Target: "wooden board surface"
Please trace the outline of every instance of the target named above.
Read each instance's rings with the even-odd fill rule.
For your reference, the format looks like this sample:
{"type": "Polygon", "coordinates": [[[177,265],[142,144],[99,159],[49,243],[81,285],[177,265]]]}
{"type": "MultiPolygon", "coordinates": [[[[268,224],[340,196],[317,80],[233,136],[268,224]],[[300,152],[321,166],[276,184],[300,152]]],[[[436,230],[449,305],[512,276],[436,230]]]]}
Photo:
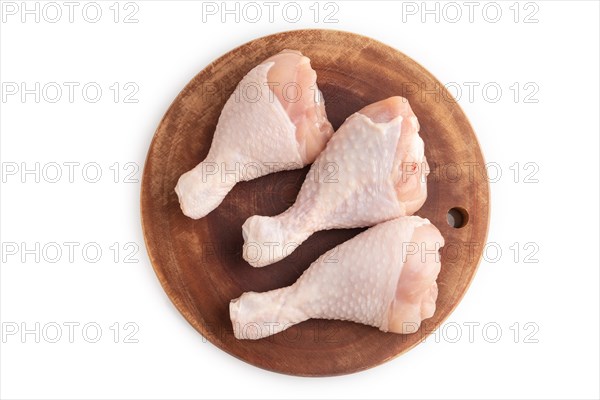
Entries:
{"type": "Polygon", "coordinates": [[[299,30],[263,37],[232,50],[205,68],[178,95],[160,123],[149,150],[143,175],[141,202],[142,221],[146,244],[153,267],[165,291],[181,313],[199,332],[221,349],[253,365],[281,373],[309,376],[325,376],[351,373],[378,365],[412,348],[438,327],[459,303],[474,276],[486,238],[489,219],[489,188],[482,155],[474,133],[464,113],[446,90],[428,71],[400,52],[377,41],[351,33],[325,30],[299,30]],[[309,58],[318,75],[318,84],[324,95],[328,115],[336,130],[346,118],[366,105],[396,95],[407,97],[421,125],[420,134],[425,143],[425,152],[431,168],[428,184],[428,199],[417,215],[428,218],[439,228],[446,241],[442,254],[442,268],[438,279],[439,293],[435,315],[424,322],[418,332],[408,335],[385,334],[374,328],[343,321],[309,320],[272,337],[256,341],[239,341],[234,338],[228,312],[229,301],[247,291],[265,291],[292,284],[319,255],[359,233],[360,229],[317,232],[287,259],[261,269],[252,268],[242,258],[242,223],[252,215],[275,215],[287,209],[294,201],[308,169],[277,173],[237,185],[218,208],[203,219],[193,221],[181,213],[174,188],[180,175],[205,159],[221,109],[241,78],[263,60],[285,48],[299,50],[309,58]],[[462,228],[451,227],[447,221],[447,212],[457,207],[465,215],[462,228]]]}

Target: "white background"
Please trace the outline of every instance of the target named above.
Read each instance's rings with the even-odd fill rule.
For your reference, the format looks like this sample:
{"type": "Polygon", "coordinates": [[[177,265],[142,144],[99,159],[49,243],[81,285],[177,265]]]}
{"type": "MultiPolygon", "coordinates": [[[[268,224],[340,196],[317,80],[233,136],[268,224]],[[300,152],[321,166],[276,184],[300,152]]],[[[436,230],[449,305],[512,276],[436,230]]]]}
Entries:
{"type": "Polygon", "coordinates": [[[103,13],[99,23],[86,22],[82,16],[83,1],[75,10],[73,23],[68,21],[68,9],[61,1],[62,20],[49,24],[56,12],[48,7],[37,23],[33,14],[21,23],[21,1],[16,15],[2,12],[0,77],[5,89],[17,84],[79,82],[71,104],[66,86],[58,103],[47,102],[55,92],[42,93],[38,104],[33,96],[8,95],[0,104],[2,181],[1,200],[1,317],[2,325],[0,391],[1,398],[99,398],[312,397],[482,398],[486,397],[599,398],[599,260],[598,256],[599,4],[594,1],[576,2],[538,1],[531,5],[497,2],[503,14],[496,24],[485,20],[495,18],[494,10],[479,3],[470,22],[466,4],[458,2],[462,20],[451,24],[456,11],[439,4],[440,20],[429,14],[421,23],[422,3],[337,1],[336,23],[325,23],[324,3],[316,24],[311,2],[301,2],[302,18],[297,24],[285,21],[279,5],[270,23],[265,5],[261,22],[220,20],[220,14],[203,19],[202,2],[136,1],[138,23],[123,23],[124,16],[136,8],[120,3],[119,23],[114,23],[113,1],[99,3],[103,13]],[[408,353],[377,368],[349,376],[313,379],[285,376],[257,369],[228,355],[202,339],[177,312],[158,283],[145,252],[139,218],[139,183],[124,183],[125,162],[141,166],[132,180],[139,179],[152,134],[166,109],[186,83],[216,57],[252,39],[275,32],[307,27],[347,30],[375,38],[397,48],[429,69],[440,81],[464,89],[459,101],[474,126],[487,161],[501,167],[502,176],[492,184],[492,217],[488,240],[494,244],[462,303],[439,332],[408,353]],[[64,166],[58,184],[20,173],[23,165],[32,169],[38,161],[52,180],[51,163],[79,162],[71,184],[64,166]],[[57,263],[47,262],[56,254],[23,254],[22,243],[32,249],[38,241],[41,247],[50,243],[78,242],[72,263],[65,252],[57,263]],[[96,264],[83,259],[81,249],[85,243],[97,243],[104,252],[96,264]],[[104,91],[96,104],[82,98],[81,87],[95,81],[104,91]],[[96,184],[82,178],[82,165],[97,162],[103,175],[96,184]],[[85,340],[96,335],[92,328],[85,337],[82,328],[85,323],[99,324],[103,334],[96,344],[85,340]],[[137,84],[136,103],[124,103],[125,83],[137,84]],[[502,88],[502,95],[494,102],[495,92],[482,93],[483,85],[502,88]],[[39,344],[33,332],[21,337],[22,328],[33,329],[40,323],[39,344]],[[126,343],[124,336],[136,326],[135,343],[126,343]],[[121,90],[116,104],[110,86],[117,82],[121,90]],[[71,344],[66,323],[77,322],[71,344]],[[123,259],[136,245],[140,248],[128,264],[123,259]],[[54,344],[55,324],[62,326],[62,337],[54,344]],[[524,23],[525,16],[535,11],[537,22],[524,23]],[[111,245],[116,242],[121,249],[115,262],[111,245]],[[121,173],[116,184],[113,166],[118,161],[121,173]],[[469,82],[478,84],[470,100],[468,93],[469,82]],[[469,336],[468,323],[479,323],[469,336]],[[114,323],[120,323],[117,343],[114,323]],[[515,99],[515,81],[521,90],[515,99]],[[495,340],[497,326],[502,336],[495,340]]]}

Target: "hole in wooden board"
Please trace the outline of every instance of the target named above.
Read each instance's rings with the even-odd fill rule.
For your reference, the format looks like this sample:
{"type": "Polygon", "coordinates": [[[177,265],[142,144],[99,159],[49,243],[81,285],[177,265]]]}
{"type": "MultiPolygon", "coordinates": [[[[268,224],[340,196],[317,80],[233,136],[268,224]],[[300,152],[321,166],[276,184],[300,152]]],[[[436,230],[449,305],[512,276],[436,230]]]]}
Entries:
{"type": "Polygon", "coordinates": [[[464,208],[460,207],[454,207],[449,210],[447,214],[447,221],[450,226],[457,229],[466,226],[469,220],[469,214],[464,208]]]}

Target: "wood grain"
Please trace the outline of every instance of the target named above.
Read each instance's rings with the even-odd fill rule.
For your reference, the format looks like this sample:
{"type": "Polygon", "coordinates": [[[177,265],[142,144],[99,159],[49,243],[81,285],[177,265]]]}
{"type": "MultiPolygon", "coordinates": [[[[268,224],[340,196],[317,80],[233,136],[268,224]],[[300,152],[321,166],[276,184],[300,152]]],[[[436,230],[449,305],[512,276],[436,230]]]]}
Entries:
{"type": "Polygon", "coordinates": [[[412,348],[438,327],[459,303],[473,278],[486,240],[489,217],[489,188],[482,155],[475,134],[462,110],[445,89],[428,71],[402,53],[377,41],[351,33],[325,30],[299,30],[263,37],[232,50],[206,67],[178,95],[161,121],[150,146],[143,175],[141,202],[142,221],[146,244],[153,267],[166,293],[190,324],[219,348],[255,366],[282,373],[307,376],[325,376],[351,373],[378,365],[412,348]],[[361,229],[317,232],[289,257],[276,264],[260,269],[253,268],[242,259],[241,225],[251,214],[276,215],[293,204],[308,169],[278,173],[237,185],[218,208],[203,219],[193,221],[181,213],[174,187],[180,175],[193,167],[207,155],[221,109],[241,78],[263,60],[285,48],[296,49],[309,57],[318,75],[318,84],[324,95],[329,118],[336,129],[350,115],[366,105],[396,95],[407,97],[419,120],[427,158],[432,169],[428,182],[428,200],[417,215],[429,218],[440,230],[446,241],[442,254],[442,268],[438,279],[439,296],[435,315],[424,322],[418,332],[408,335],[385,334],[374,328],[348,322],[315,320],[307,321],[275,336],[257,341],[239,341],[234,338],[228,314],[229,301],[247,291],[264,291],[289,285],[322,253],[356,235],[361,229]],[[447,224],[447,211],[456,206],[467,211],[467,224],[458,230],[447,224]]]}

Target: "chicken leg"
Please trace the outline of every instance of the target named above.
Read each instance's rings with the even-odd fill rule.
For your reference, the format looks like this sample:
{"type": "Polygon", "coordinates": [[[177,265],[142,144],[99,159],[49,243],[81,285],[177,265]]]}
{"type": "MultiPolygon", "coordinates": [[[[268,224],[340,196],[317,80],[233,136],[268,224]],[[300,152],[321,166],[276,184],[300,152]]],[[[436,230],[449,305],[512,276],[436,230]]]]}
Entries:
{"type": "Polygon", "coordinates": [[[294,205],[281,214],[273,217],[253,216],[246,220],[242,228],[244,240],[243,257],[253,266],[260,267],[273,263],[286,257],[315,231],[338,228],[366,227],[401,216],[411,215],[421,207],[427,196],[426,177],[429,171],[424,152],[424,144],[418,133],[419,124],[406,99],[399,97],[392,97],[385,100],[369,105],[348,118],[328,143],[311,168],[301,188],[294,205]]]}
{"type": "Polygon", "coordinates": [[[421,322],[434,314],[438,291],[436,281],[441,265],[439,250],[444,244],[444,240],[437,228],[426,219],[415,216],[398,218],[375,226],[336,247],[324,254],[309,267],[295,283],[290,286],[263,293],[249,292],[230,302],[230,315],[235,337],[239,339],[259,339],[282,331],[295,324],[311,318],[331,319],[352,321],[376,327],[385,332],[412,333],[417,330],[421,322]]]}
{"type": "Polygon", "coordinates": [[[194,219],[202,218],[217,207],[237,182],[249,180],[274,172],[300,168],[313,162],[333,133],[333,129],[327,118],[323,98],[316,84],[316,72],[311,68],[309,59],[297,51],[284,50],[254,68],[242,79],[222,110],[208,155],[205,160],[179,178],[175,191],[178,196],[181,208],[185,215],[194,219]]]}

